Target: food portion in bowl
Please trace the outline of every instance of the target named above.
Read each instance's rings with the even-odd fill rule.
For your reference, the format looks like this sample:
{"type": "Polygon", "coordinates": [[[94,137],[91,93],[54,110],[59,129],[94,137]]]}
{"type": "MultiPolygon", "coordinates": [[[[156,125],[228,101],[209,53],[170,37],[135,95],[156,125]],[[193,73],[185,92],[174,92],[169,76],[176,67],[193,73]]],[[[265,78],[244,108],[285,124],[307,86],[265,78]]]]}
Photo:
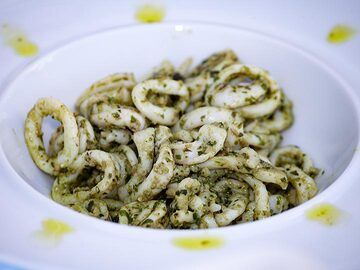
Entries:
{"type": "Polygon", "coordinates": [[[170,229],[174,228],[191,229],[220,227],[262,219],[277,214],[311,199],[318,191],[315,179],[319,172],[313,165],[311,159],[297,147],[293,145],[278,147],[282,139],[281,132],[289,128],[293,122],[292,103],[267,71],[261,68],[242,64],[230,48],[212,55],[191,70],[191,59],[187,59],[180,67],[176,68],[168,61],[164,61],[140,82],[136,82],[132,73],[119,73],[108,76],[96,82],[83,92],[77,100],[75,113],[55,98],[41,98],[30,111],[25,122],[25,140],[32,159],[41,170],[54,177],[51,196],[54,200],[79,212],[102,219],[129,225],[170,229]],[[43,117],[50,116],[62,123],[51,136],[48,149],[44,146],[42,128],[43,117]]]}

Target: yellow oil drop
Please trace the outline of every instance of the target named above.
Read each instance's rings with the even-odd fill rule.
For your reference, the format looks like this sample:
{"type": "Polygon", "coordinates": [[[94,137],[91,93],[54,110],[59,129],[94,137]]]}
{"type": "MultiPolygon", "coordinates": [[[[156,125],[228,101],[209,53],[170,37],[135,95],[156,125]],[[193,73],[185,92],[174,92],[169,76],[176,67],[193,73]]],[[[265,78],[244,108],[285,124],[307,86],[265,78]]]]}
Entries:
{"type": "Polygon", "coordinates": [[[329,33],[327,37],[327,41],[331,43],[337,44],[345,42],[352,38],[356,33],[356,30],[353,28],[346,25],[339,25],[341,24],[334,26],[329,33]]]}
{"type": "Polygon", "coordinates": [[[220,248],[224,243],[223,239],[216,237],[180,237],[174,239],[173,242],[174,245],[180,248],[188,250],[205,250],[217,248],[220,248]]]}
{"type": "Polygon", "coordinates": [[[138,8],[135,14],[135,16],[136,20],[142,23],[151,23],[160,22],[164,19],[165,15],[165,8],[159,5],[149,4],[144,4],[138,8]]]}
{"type": "Polygon", "coordinates": [[[3,24],[1,28],[1,34],[3,38],[5,45],[6,45],[14,49],[15,52],[19,55],[25,57],[33,56],[37,54],[39,50],[37,45],[29,40],[23,32],[19,29],[15,27],[11,26],[7,24],[3,24]]]}
{"type": "Polygon", "coordinates": [[[46,241],[47,242],[54,244],[58,244],[64,235],[68,234],[73,232],[74,230],[72,227],[65,223],[61,221],[54,219],[47,219],[42,222],[42,230],[36,232],[35,235],[37,239],[46,241]]]}
{"type": "Polygon", "coordinates": [[[337,224],[342,214],[342,213],[339,209],[332,205],[327,203],[323,203],[318,205],[307,211],[306,215],[309,220],[316,221],[324,225],[328,226],[332,226],[337,224]]]}

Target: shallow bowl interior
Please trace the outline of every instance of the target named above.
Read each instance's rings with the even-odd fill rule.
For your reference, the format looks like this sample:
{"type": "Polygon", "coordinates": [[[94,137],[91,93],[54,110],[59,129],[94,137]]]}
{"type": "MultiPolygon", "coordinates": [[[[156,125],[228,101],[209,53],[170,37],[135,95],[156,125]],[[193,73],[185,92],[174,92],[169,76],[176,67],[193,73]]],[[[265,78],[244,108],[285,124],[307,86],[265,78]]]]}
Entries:
{"type": "MultiPolygon", "coordinates": [[[[213,52],[231,47],[238,55],[242,62],[263,67],[271,73],[294,103],[295,122],[291,129],[285,132],[283,144],[297,144],[314,159],[315,165],[325,170],[325,174],[319,177],[317,181],[321,192],[336,180],[346,168],[351,160],[358,141],[358,125],[356,110],[347,89],[327,67],[313,57],[294,47],[270,37],[250,31],[212,25],[190,24],[179,25],[173,24],[162,24],[147,26],[136,26],[113,29],[78,39],[42,56],[20,72],[7,84],[1,97],[0,137],[3,150],[13,169],[31,186],[45,196],[49,196],[52,180],[35,166],[28,153],[23,139],[24,123],[27,113],[40,97],[51,96],[58,98],[73,109],[76,98],[93,82],[111,73],[127,71],[135,73],[140,80],[152,67],[164,59],[168,59],[179,65],[186,57],[192,56],[196,63],[213,52]]],[[[49,138],[50,129],[55,127],[53,122],[46,121],[44,125],[45,138],[49,138]]]]}

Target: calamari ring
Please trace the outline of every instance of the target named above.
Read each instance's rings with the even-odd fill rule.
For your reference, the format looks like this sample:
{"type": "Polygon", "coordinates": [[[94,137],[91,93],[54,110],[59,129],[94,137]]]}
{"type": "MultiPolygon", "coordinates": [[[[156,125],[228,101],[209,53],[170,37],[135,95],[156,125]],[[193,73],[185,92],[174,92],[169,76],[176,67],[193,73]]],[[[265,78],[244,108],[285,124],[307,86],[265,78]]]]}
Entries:
{"type": "Polygon", "coordinates": [[[151,200],[153,201],[141,202],[133,202],[121,207],[118,215],[120,224],[128,224],[136,226],[140,226],[154,228],[166,228],[168,222],[166,217],[167,211],[167,207],[164,201],[158,200],[151,200]]]}
{"type": "Polygon", "coordinates": [[[78,212],[91,216],[99,218],[105,220],[110,220],[110,216],[109,211],[107,205],[107,203],[102,200],[98,199],[91,199],[81,202],[74,204],[76,205],[71,206],[72,209],[78,212]]]}
{"type": "Polygon", "coordinates": [[[224,226],[228,225],[233,221],[242,215],[246,208],[248,201],[249,201],[248,197],[249,195],[248,186],[246,183],[233,179],[224,179],[217,182],[213,188],[214,191],[216,192],[222,206],[221,212],[215,214],[215,218],[216,222],[219,226],[224,226]],[[226,198],[225,200],[222,198],[226,198]]]}
{"type": "Polygon", "coordinates": [[[99,145],[102,149],[107,150],[108,150],[116,145],[125,145],[129,143],[131,139],[131,135],[132,135],[130,131],[126,129],[108,129],[100,132],[99,145]]]}
{"type": "Polygon", "coordinates": [[[165,60],[161,62],[159,66],[154,67],[151,73],[146,76],[145,75],[145,80],[152,79],[163,79],[184,80],[188,73],[188,71],[192,63],[192,58],[188,57],[190,58],[187,58],[182,62],[178,68],[175,68],[173,64],[168,60],[165,60]]]}
{"type": "Polygon", "coordinates": [[[91,95],[87,98],[83,100],[80,104],[78,109],[81,115],[82,115],[86,118],[89,118],[91,114],[94,105],[101,102],[122,105],[130,106],[133,105],[131,95],[131,90],[126,88],[121,88],[119,89],[111,90],[103,92],[95,93],[91,95]]]}
{"type": "Polygon", "coordinates": [[[168,60],[165,60],[161,62],[159,66],[154,67],[150,75],[146,76],[147,81],[148,80],[151,79],[171,79],[173,76],[175,72],[175,68],[172,63],[168,60]]]}
{"type": "Polygon", "coordinates": [[[194,139],[194,138],[191,133],[192,132],[183,129],[176,132],[174,132],[173,137],[174,140],[181,141],[189,143],[193,141],[194,139]]]}
{"type": "MultiPolygon", "coordinates": [[[[79,155],[87,150],[95,149],[97,143],[94,131],[92,126],[90,122],[85,118],[79,115],[75,117],[77,124],[79,132],[78,136],[79,138],[79,155]]],[[[53,157],[57,155],[61,150],[64,146],[64,129],[61,124],[51,136],[49,143],[48,152],[49,152],[49,156],[53,157]]]]}
{"type": "MultiPolygon", "coordinates": [[[[158,66],[154,68],[151,74],[145,77],[145,80],[155,79],[159,80],[168,79],[172,79],[178,81],[183,81],[184,77],[187,72],[187,70],[191,64],[191,58],[184,61],[177,70],[169,60],[165,60],[158,66]]],[[[156,93],[149,93],[147,96],[149,102],[157,106],[161,107],[165,106],[171,102],[171,98],[168,94],[156,93]]]]}
{"type": "Polygon", "coordinates": [[[219,65],[223,67],[225,62],[226,63],[232,62],[233,63],[238,62],[238,58],[234,51],[230,49],[225,49],[225,50],[214,53],[208,57],[206,58],[198,65],[192,70],[189,76],[192,77],[201,74],[205,72],[210,72],[214,70],[215,69],[219,69],[219,65]]]}
{"type": "Polygon", "coordinates": [[[138,131],[144,129],[147,125],[145,117],[134,108],[120,105],[112,104],[100,103],[94,105],[90,119],[91,123],[101,128],[128,128],[133,131],[138,131]]]}
{"type": "Polygon", "coordinates": [[[255,220],[255,214],[256,202],[254,201],[252,201],[248,203],[244,212],[241,217],[241,219],[238,223],[250,222],[255,220]]]}
{"type": "Polygon", "coordinates": [[[71,164],[79,153],[79,146],[78,127],[73,113],[61,102],[53,98],[41,98],[35,105],[28,114],[25,123],[25,139],[27,147],[33,160],[40,169],[51,175],[57,175],[61,169],[65,168],[71,164]],[[42,137],[42,119],[49,115],[50,115],[62,123],[64,130],[64,147],[58,154],[56,157],[49,157],[46,152],[42,137]]]}
{"type": "Polygon", "coordinates": [[[108,91],[112,91],[114,90],[119,91],[124,88],[127,89],[131,89],[135,86],[136,82],[133,74],[131,73],[115,73],[117,74],[112,74],[107,76],[100,80],[94,83],[80,95],[76,102],[76,107],[78,110],[80,106],[83,101],[88,98],[92,95],[96,93],[100,93],[108,91]]]}
{"type": "Polygon", "coordinates": [[[312,178],[308,175],[302,170],[296,166],[291,164],[288,164],[284,166],[289,181],[296,191],[296,205],[301,204],[307,201],[312,198],[317,194],[318,190],[317,186],[313,178],[312,178]]]}
{"type": "Polygon", "coordinates": [[[228,134],[231,135],[227,137],[226,144],[227,149],[236,150],[240,149],[243,147],[251,146],[256,148],[258,151],[263,150],[261,154],[266,155],[271,152],[272,152],[275,147],[281,142],[282,137],[279,133],[269,134],[260,134],[248,132],[244,132],[242,136],[235,136],[232,134],[228,134]]]}
{"type": "Polygon", "coordinates": [[[132,168],[138,164],[138,159],[134,151],[130,146],[126,145],[120,145],[110,151],[112,152],[110,153],[115,153],[124,156],[129,164],[132,168]]]}
{"type": "Polygon", "coordinates": [[[228,135],[225,146],[228,151],[233,151],[241,149],[243,147],[251,146],[256,148],[259,154],[266,156],[274,150],[281,141],[283,136],[278,132],[273,132],[266,128],[267,127],[262,126],[263,120],[257,119],[245,123],[243,130],[242,136],[237,136],[232,133],[228,133],[228,135]]]}
{"type": "Polygon", "coordinates": [[[258,154],[252,149],[248,147],[244,147],[239,151],[232,153],[232,155],[222,156],[216,156],[212,158],[207,161],[197,165],[199,168],[218,169],[224,169],[233,171],[237,171],[245,173],[249,173],[258,166],[260,162],[260,158],[258,154]]]}
{"type": "MultiPolygon", "coordinates": [[[[150,172],[145,179],[138,178],[136,183],[129,192],[129,196],[125,197],[124,201],[128,202],[135,201],[146,201],[152,199],[163,190],[165,189],[173,176],[174,165],[175,165],[173,157],[169,143],[169,135],[171,135],[169,128],[161,126],[156,128],[155,133],[155,153],[159,147],[157,159],[150,172]]],[[[119,194],[124,194],[120,190],[119,194]]],[[[128,185],[123,188],[127,188],[130,186],[128,185]]]]}
{"type": "Polygon", "coordinates": [[[140,160],[135,168],[134,173],[129,180],[125,185],[120,187],[118,193],[120,200],[130,202],[131,200],[129,196],[136,191],[136,189],[146,177],[152,169],[154,159],[155,145],[155,128],[148,128],[141,131],[135,132],[133,135],[133,140],[137,148],[138,154],[140,160]]]}
{"type": "Polygon", "coordinates": [[[260,219],[262,219],[270,216],[271,215],[270,208],[269,197],[268,192],[265,185],[260,181],[249,175],[241,174],[239,176],[240,180],[241,179],[251,186],[254,191],[255,197],[255,207],[254,216],[255,220],[260,219]]]}
{"type": "Polygon", "coordinates": [[[198,180],[191,178],[185,178],[177,185],[174,199],[171,205],[173,212],[170,217],[170,221],[172,226],[180,228],[205,228],[218,227],[214,217],[213,212],[219,211],[222,207],[216,203],[216,194],[210,192],[208,188],[202,185],[198,180]]]}
{"type": "Polygon", "coordinates": [[[267,71],[257,67],[253,67],[241,64],[234,64],[222,70],[219,74],[219,78],[209,89],[206,94],[205,99],[206,103],[211,106],[223,107],[231,109],[238,109],[242,116],[246,118],[258,118],[272,114],[280,105],[281,99],[281,92],[277,83],[268,73],[267,71]],[[248,76],[251,78],[256,78],[257,82],[250,86],[241,84],[234,86],[231,85],[231,81],[237,77],[241,77],[243,75],[248,76]]]}
{"type": "Polygon", "coordinates": [[[256,178],[261,181],[265,183],[271,183],[275,184],[279,186],[284,190],[288,187],[288,180],[286,175],[283,171],[278,168],[275,167],[270,163],[266,160],[264,160],[261,156],[261,159],[259,165],[251,171],[251,174],[256,178]]]}
{"type": "Polygon", "coordinates": [[[178,121],[180,112],[183,112],[189,104],[189,93],[187,88],[181,81],[177,81],[168,79],[162,80],[148,80],[138,84],[135,86],[132,92],[132,98],[134,103],[138,110],[142,113],[154,123],[165,125],[174,125],[178,121]],[[164,107],[157,106],[153,104],[148,100],[147,96],[149,92],[162,94],[173,95],[180,97],[173,105],[172,107],[162,106],[164,107]]]}
{"type": "Polygon", "coordinates": [[[91,150],[85,152],[77,157],[71,165],[67,169],[67,173],[63,173],[58,176],[55,181],[52,188],[52,198],[61,204],[68,205],[76,204],[77,202],[86,200],[90,198],[104,198],[114,190],[118,184],[120,178],[119,169],[111,154],[98,150],[91,150]],[[81,184],[78,179],[79,176],[86,167],[95,167],[103,172],[101,179],[94,187],[87,187],[74,192],[74,186],[81,184]]]}
{"type": "Polygon", "coordinates": [[[275,167],[269,162],[252,149],[247,147],[245,147],[238,151],[231,153],[234,155],[224,156],[216,156],[212,158],[207,161],[197,165],[199,168],[218,169],[225,169],[248,174],[251,174],[259,180],[266,183],[271,183],[275,184],[279,186],[283,189],[286,189],[288,185],[288,180],[285,173],[280,169],[275,167]]]}
{"type": "Polygon", "coordinates": [[[268,118],[261,121],[260,120],[260,125],[271,132],[279,132],[283,131],[287,129],[292,125],[294,118],[292,108],[292,102],[286,97],[284,93],[282,93],[282,96],[281,103],[278,109],[268,118]]]}
{"type": "Polygon", "coordinates": [[[271,215],[278,214],[288,209],[289,205],[287,198],[279,194],[269,195],[269,200],[271,215]]]}
{"type": "Polygon", "coordinates": [[[195,141],[190,143],[176,142],[170,145],[173,150],[176,163],[180,164],[191,165],[200,163],[204,162],[217,154],[223,147],[227,134],[226,130],[213,125],[203,125],[199,131],[198,137],[195,141]]]}
{"type": "Polygon", "coordinates": [[[173,175],[174,162],[171,150],[169,145],[163,145],[160,149],[158,158],[149,174],[136,188],[135,192],[130,194],[127,200],[132,201],[147,201],[152,199],[163,190],[166,188],[171,179],[173,175]]]}
{"type": "Polygon", "coordinates": [[[201,107],[183,115],[173,128],[173,132],[177,132],[181,130],[191,130],[202,126],[206,124],[222,123],[232,131],[235,135],[239,136],[243,131],[243,120],[239,114],[233,111],[226,109],[222,108],[210,107],[201,107]]]}
{"type": "Polygon", "coordinates": [[[238,62],[238,59],[235,53],[230,49],[226,49],[226,50],[215,53],[211,55],[207,58],[202,61],[202,63],[195,67],[193,71],[189,75],[186,79],[186,85],[188,86],[191,98],[191,102],[195,102],[201,100],[205,92],[207,87],[213,83],[217,78],[219,72],[226,67],[238,62]]]}
{"type": "Polygon", "coordinates": [[[160,148],[166,144],[169,144],[173,136],[171,131],[168,127],[159,125],[161,126],[157,126],[155,130],[155,156],[158,156],[160,148]]]}
{"type": "Polygon", "coordinates": [[[184,78],[188,76],[190,67],[191,67],[193,60],[191,57],[188,57],[181,63],[175,72],[173,79],[178,80],[176,79],[180,79],[184,80],[184,78]],[[176,76],[179,75],[181,76],[176,76]],[[175,78],[178,77],[180,78],[175,78]]]}
{"type": "Polygon", "coordinates": [[[281,147],[273,151],[270,157],[271,162],[275,166],[282,167],[288,164],[293,164],[300,168],[307,174],[314,179],[318,174],[320,169],[315,168],[312,161],[310,157],[306,154],[298,147],[294,145],[289,145],[287,146],[281,147]]]}

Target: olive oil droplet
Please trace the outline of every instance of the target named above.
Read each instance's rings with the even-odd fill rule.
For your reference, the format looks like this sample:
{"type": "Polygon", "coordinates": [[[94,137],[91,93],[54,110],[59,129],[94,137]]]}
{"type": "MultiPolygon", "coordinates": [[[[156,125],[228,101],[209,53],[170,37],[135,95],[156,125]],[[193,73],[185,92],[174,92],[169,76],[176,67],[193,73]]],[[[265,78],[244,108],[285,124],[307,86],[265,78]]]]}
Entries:
{"type": "Polygon", "coordinates": [[[165,8],[159,5],[146,4],[139,7],[135,14],[135,17],[139,22],[144,23],[151,23],[160,22],[164,19],[165,15],[165,8]]]}

